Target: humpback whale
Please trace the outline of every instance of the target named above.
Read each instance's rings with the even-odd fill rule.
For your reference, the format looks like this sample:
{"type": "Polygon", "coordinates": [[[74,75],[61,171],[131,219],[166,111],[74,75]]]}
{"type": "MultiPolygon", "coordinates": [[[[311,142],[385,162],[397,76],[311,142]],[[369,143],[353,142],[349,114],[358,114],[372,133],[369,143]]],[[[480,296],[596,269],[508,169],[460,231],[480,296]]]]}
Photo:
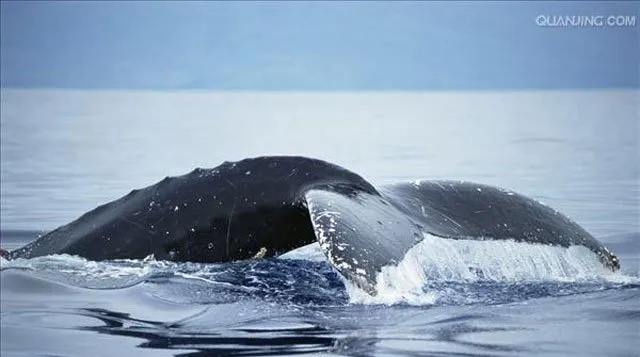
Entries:
{"type": "Polygon", "coordinates": [[[316,241],[336,270],[371,294],[375,294],[376,278],[382,267],[399,263],[408,250],[424,239],[424,233],[450,239],[505,240],[567,247],[580,244],[592,251],[604,266],[615,272],[620,267],[618,258],[583,228],[563,214],[528,197],[502,188],[468,182],[444,181],[419,181],[375,187],[357,174],[334,164],[311,158],[288,156],[268,156],[223,163],[212,169],[196,169],[182,176],[168,177],[148,187],[135,190],[116,200],[100,206],[73,221],[50,232],[21,248],[1,254],[7,259],[28,258],[53,254],[77,255],[90,260],[125,259],[141,259],[151,255],[160,260],[216,263],[263,257],[273,257],[316,241]]]}

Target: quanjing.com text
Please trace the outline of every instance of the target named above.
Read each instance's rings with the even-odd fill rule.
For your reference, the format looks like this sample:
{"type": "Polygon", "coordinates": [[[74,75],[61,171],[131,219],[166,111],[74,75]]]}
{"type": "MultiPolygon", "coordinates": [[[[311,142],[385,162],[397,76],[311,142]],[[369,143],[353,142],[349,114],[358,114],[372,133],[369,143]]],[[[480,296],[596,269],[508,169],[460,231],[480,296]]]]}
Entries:
{"type": "Polygon", "coordinates": [[[637,15],[595,15],[591,16],[583,15],[539,15],[535,18],[535,22],[538,26],[545,27],[635,27],[637,22],[637,15]]]}

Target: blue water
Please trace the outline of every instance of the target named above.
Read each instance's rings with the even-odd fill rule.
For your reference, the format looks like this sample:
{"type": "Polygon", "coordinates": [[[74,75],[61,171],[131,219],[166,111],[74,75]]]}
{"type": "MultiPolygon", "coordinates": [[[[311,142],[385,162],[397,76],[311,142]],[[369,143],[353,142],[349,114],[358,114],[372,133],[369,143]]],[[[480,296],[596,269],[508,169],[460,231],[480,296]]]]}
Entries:
{"type": "Polygon", "coordinates": [[[0,262],[0,355],[5,356],[152,356],[267,355],[297,354],[366,356],[370,355],[461,356],[635,356],[640,346],[640,126],[638,91],[441,93],[264,93],[20,91],[1,90],[1,208],[0,213],[1,245],[11,250],[105,202],[170,175],[186,173],[197,166],[212,167],[223,161],[258,155],[287,154],[317,157],[345,166],[377,184],[416,179],[462,179],[503,186],[533,197],[572,217],[620,256],[622,271],[607,273],[587,250],[532,246],[508,242],[454,242],[428,237],[400,265],[383,271],[385,285],[378,298],[370,298],[340,278],[313,245],[279,258],[216,265],[162,262],[156,260],[93,262],[69,255],[0,262]]]}

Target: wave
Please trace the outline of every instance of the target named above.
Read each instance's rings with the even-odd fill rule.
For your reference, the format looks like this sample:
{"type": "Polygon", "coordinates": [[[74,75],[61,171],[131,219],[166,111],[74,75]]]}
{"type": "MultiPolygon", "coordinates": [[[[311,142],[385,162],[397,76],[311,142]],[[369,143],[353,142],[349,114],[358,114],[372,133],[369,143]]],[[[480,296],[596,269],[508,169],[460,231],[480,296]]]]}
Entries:
{"type": "Polygon", "coordinates": [[[76,256],[56,255],[28,259],[0,260],[0,271],[19,269],[39,277],[77,287],[92,289],[124,289],[141,288],[161,299],[176,303],[214,304],[256,298],[306,305],[382,304],[436,305],[449,304],[501,303],[548,296],[573,294],[634,285],[640,281],[637,276],[614,273],[604,268],[587,248],[577,246],[568,248],[504,241],[451,240],[425,235],[424,240],[409,251],[398,265],[384,267],[377,277],[377,296],[370,296],[337,273],[324,257],[317,242],[285,254],[278,259],[265,259],[219,264],[180,263],[156,260],[151,257],[141,260],[90,261],[76,256]]]}

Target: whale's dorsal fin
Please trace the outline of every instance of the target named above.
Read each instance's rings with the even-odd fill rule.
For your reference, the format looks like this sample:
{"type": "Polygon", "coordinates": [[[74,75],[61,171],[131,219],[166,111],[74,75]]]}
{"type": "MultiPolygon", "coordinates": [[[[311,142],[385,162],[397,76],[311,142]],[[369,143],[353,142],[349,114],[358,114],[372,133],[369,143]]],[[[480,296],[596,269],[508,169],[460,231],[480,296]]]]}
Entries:
{"type": "Polygon", "coordinates": [[[382,197],[364,192],[358,192],[348,195],[328,190],[311,190],[305,195],[314,231],[323,252],[334,267],[347,278],[372,295],[376,294],[377,275],[384,266],[395,265],[401,261],[408,250],[424,238],[419,229],[409,218],[387,202],[382,197]]]}

